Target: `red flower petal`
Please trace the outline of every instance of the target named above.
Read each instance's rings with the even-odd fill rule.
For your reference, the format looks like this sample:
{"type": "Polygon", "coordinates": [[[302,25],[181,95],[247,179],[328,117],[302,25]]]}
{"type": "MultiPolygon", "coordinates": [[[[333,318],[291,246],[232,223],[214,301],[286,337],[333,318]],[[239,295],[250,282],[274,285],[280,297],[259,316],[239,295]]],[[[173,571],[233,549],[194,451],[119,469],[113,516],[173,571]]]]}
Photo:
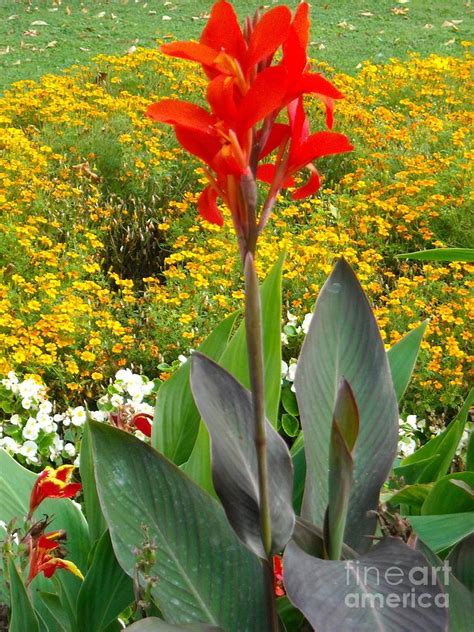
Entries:
{"type": "Polygon", "coordinates": [[[176,137],[179,143],[188,151],[210,165],[221,147],[221,144],[216,137],[208,133],[203,132],[199,130],[191,129],[177,125],[175,128],[176,137]]]}
{"type": "MultiPolygon", "coordinates": [[[[277,123],[272,126],[270,133],[264,146],[261,150],[259,155],[259,159],[262,159],[269,154],[278,147],[289,138],[290,134],[290,129],[288,125],[284,124],[277,123]]],[[[256,137],[258,138],[262,135],[260,134],[256,137]]]]}
{"type": "Polygon", "coordinates": [[[306,183],[291,194],[294,200],[302,199],[311,195],[317,192],[321,186],[321,182],[320,177],[316,169],[312,164],[311,173],[310,177],[306,183]]]}
{"type": "Polygon", "coordinates": [[[209,82],[207,90],[207,100],[210,105],[213,112],[216,116],[228,123],[230,127],[235,127],[234,121],[237,119],[237,109],[235,99],[235,81],[233,77],[223,75],[219,75],[209,82]]]}
{"type": "MultiPolygon", "coordinates": [[[[257,169],[257,180],[267,183],[271,185],[273,183],[276,171],[275,165],[268,163],[267,164],[259,165],[257,169]]],[[[294,177],[288,176],[279,187],[285,188],[290,187],[295,185],[294,177]]]]}
{"type": "Polygon", "coordinates": [[[290,122],[291,132],[291,138],[292,144],[296,144],[296,146],[300,146],[309,136],[309,122],[303,107],[303,98],[300,96],[289,104],[287,109],[288,111],[288,117],[290,122]]]}
{"type": "Polygon", "coordinates": [[[288,35],[292,16],[290,10],[285,6],[278,6],[265,13],[255,27],[251,36],[247,58],[246,69],[249,70],[261,61],[273,55],[278,48],[286,39],[288,35]]]}
{"type": "Polygon", "coordinates": [[[318,73],[305,73],[292,85],[291,90],[293,98],[300,95],[300,94],[313,93],[319,94],[330,97],[334,99],[341,99],[345,97],[333,84],[318,73]]]}
{"type": "Polygon", "coordinates": [[[256,79],[244,97],[239,107],[240,117],[239,126],[241,130],[246,130],[251,128],[258,122],[262,120],[276,109],[280,108],[287,91],[287,72],[285,68],[281,66],[275,66],[266,69],[257,75],[256,79]]]}
{"type": "Polygon", "coordinates": [[[70,480],[73,470],[75,469],[73,465],[62,465],[55,470],[54,474],[54,478],[58,479],[64,482],[66,482],[70,480]]]}
{"type": "Polygon", "coordinates": [[[307,140],[293,151],[290,159],[292,172],[308,164],[318,157],[352,151],[353,147],[349,142],[348,138],[344,135],[339,133],[322,131],[309,136],[307,140]]]}
{"type": "Polygon", "coordinates": [[[283,43],[283,62],[287,68],[291,69],[294,74],[304,72],[307,62],[307,56],[306,51],[308,43],[310,23],[308,15],[309,7],[305,1],[298,5],[289,33],[287,40],[283,43]]]}
{"type": "Polygon", "coordinates": [[[144,413],[138,413],[132,418],[132,422],[138,430],[142,432],[146,437],[151,437],[152,427],[151,421],[152,419],[151,415],[148,415],[144,413]]]}
{"type": "Polygon", "coordinates": [[[201,193],[198,202],[198,209],[201,216],[206,220],[223,227],[224,220],[217,206],[216,202],[218,195],[214,188],[208,185],[201,193]]]}
{"type": "Polygon", "coordinates": [[[224,0],[215,3],[211,11],[210,17],[201,35],[200,40],[201,44],[211,47],[217,51],[223,50],[230,55],[241,61],[246,51],[246,44],[242,34],[238,20],[232,5],[224,0]]]}
{"type": "Polygon", "coordinates": [[[220,51],[218,47],[217,51],[209,46],[189,41],[178,41],[164,44],[159,49],[164,53],[170,56],[181,58],[197,62],[205,65],[212,66],[220,51]]]}
{"type": "Polygon", "coordinates": [[[192,103],[171,99],[165,99],[149,106],[146,113],[148,117],[161,122],[203,131],[207,132],[214,123],[215,119],[208,111],[192,103]]]}

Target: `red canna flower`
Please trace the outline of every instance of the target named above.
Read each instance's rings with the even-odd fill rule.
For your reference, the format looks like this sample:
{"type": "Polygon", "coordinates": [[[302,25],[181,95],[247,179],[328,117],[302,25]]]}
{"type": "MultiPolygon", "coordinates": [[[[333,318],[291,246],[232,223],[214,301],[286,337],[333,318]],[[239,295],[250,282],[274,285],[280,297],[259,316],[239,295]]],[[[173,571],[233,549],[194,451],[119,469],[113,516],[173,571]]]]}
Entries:
{"type": "Polygon", "coordinates": [[[283,581],[283,569],[282,558],[276,554],[273,558],[274,587],[275,596],[280,597],[286,595],[286,592],[283,581]]]}
{"type": "Polygon", "coordinates": [[[221,199],[228,207],[240,242],[242,254],[254,251],[257,237],[266,224],[277,195],[281,188],[294,186],[293,174],[305,166],[311,175],[306,184],[293,193],[295,200],[311,195],[319,188],[320,178],[312,162],[318,157],[353,150],[345,135],[327,131],[310,134],[308,121],[303,108],[303,95],[312,93],[322,100],[326,108],[326,126],[331,129],[333,122],[333,102],[343,96],[333,85],[319,74],[310,72],[306,51],[309,37],[308,3],[302,2],[293,15],[286,6],[275,7],[262,16],[257,14],[253,20],[247,19],[242,31],[232,6],[225,0],[219,0],[214,6],[199,42],[175,42],[161,46],[164,53],[200,63],[209,80],[207,91],[209,110],[194,104],[167,98],[148,107],[147,114],[150,118],[174,126],[177,139],[185,149],[203,161],[209,184],[201,193],[198,204],[199,213],[208,221],[222,225],[224,220],[217,206],[217,198],[221,199]],[[258,219],[256,179],[270,184],[270,190],[258,219]],[[287,108],[288,125],[277,121],[278,115],[287,108]],[[275,54],[281,48],[283,54],[280,63],[272,65],[275,54]],[[275,163],[268,162],[268,157],[276,151],[275,163]],[[259,165],[264,158],[267,162],[259,165]]]}
{"type": "Polygon", "coordinates": [[[134,415],[131,422],[133,425],[147,437],[151,437],[153,416],[146,413],[139,413],[134,415]]]}
{"type": "Polygon", "coordinates": [[[31,493],[30,500],[28,517],[30,518],[33,513],[45,498],[69,498],[74,496],[80,491],[82,487],[80,483],[74,483],[70,482],[74,466],[72,465],[62,465],[55,470],[50,467],[46,467],[36,480],[31,493]]]}
{"type": "Polygon", "coordinates": [[[36,576],[42,572],[46,578],[50,578],[58,568],[62,568],[71,572],[80,578],[84,579],[82,573],[74,563],[59,556],[55,556],[51,555],[52,551],[62,555],[62,544],[65,538],[65,531],[55,531],[40,535],[39,537],[30,539],[30,557],[29,555],[30,569],[26,584],[28,585],[36,576]]]}

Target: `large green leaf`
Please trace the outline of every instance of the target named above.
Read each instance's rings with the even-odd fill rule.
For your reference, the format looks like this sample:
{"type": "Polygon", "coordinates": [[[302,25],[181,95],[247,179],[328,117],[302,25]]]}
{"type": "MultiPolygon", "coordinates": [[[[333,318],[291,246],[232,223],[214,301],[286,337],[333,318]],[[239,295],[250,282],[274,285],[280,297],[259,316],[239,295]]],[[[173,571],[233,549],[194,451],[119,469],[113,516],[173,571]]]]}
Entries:
{"type": "Polygon", "coordinates": [[[204,624],[195,624],[175,625],[167,623],[155,617],[151,617],[138,621],[125,629],[131,632],[222,632],[221,628],[204,624]]]}
{"type": "Polygon", "coordinates": [[[441,552],[451,547],[470,535],[474,532],[474,512],[430,516],[426,515],[418,516],[408,516],[407,518],[418,536],[435,552],[441,552]]]}
{"type": "Polygon", "coordinates": [[[453,573],[468,589],[474,592],[474,534],[471,534],[458,543],[452,550],[447,558],[453,573]]]}
{"type": "Polygon", "coordinates": [[[400,401],[408,386],[415,366],[419,351],[420,346],[429,321],[426,320],[416,328],[410,331],[388,350],[387,354],[394,386],[398,401],[400,401]]]}
{"type": "Polygon", "coordinates": [[[182,467],[182,470],[195,482],[203,489],[212,495],[217,497],[212,480],[212,475],[210,439],[208,431],[205,425],[201,420],[196,441],[189,459],[182,467]]]}
{"type": "Polygon", "coordinates": [[[33,593],[34,607],[37,614],[47,627],[48,632],[70,632],[72,629],[72,623],[65,608],[64,608],[58,595],[48,592],[36,591],[33,593]]]}
{"type": "MultiPolygon", "coordinates": [[[[155,418],[152,430],[152,445],[173,462],[179,465],[187,461],[192,451],[198,433],[200,417],[193,400],[189,385],[190,364],[187,360],[166,382],[162,384],[158,392],[155,414],[155,418]]],[[[219,359],[228,341],[236,320],[238,313],[234,313],[217,326],[200,346],[198,350],[214,359],[219,359]]]]}
{"type": "Polygon", "coordinates": [[[452,481],[459,481],[467,484],[470,488],[474,487],[474,472],[462,472],[447,475],[437,481],[432,488],[421,509],[421,514],[428,515],[456,513],[460,513],[474,511],[474,499],[463,489],[452,483],[452,481]]]}
{"type": "Polygon", "coordinates": [[[80,453],[80,469],[81,481],[83,488],[85,514],[87,519],[91,543],[95,543],[99,539],[106,529],[106,524],[101,511],[96,488],[92,459],[92,450],[90,442],[88,423],[83,430],[80,453]]]}
{"type": "Polygon", "coordinates": [[[400,254],[396,258],[413,259],[427,261],[440,261],[451,262],[455,261],[468,262],[474,262],[474,249],[464,248],[440,248],[436,249],[433,249],[400,254]]]}
{"type": "Polygon", "coordinates": [[[432,484],[415,484],[403,488],[391,496],[387,501],[391,506],[406,505],[420,509],[426,499],[432,488],[432,484]]]}
{"type": "Polygon", "coordinates": [[[412,454],[405,458],[399,467],[394,468],[395,474],[404,478],[407,483],[428,483],[437,480],[446,474],[453,459],[457,448],[461,439],[468,416],[470,408],[474,402],[474,387],[469,393],[461,409],[455,418],[444,431],[432,439],[412,454]]]}
{"type": "MultiPolygon", "coordinates": [[[[196,404],[209,430],[212,448],[212,471],[214,486],[231,525],[239,536],[253,552],[263,558],[267,557],[261,535],[261,511],[259,497],[259,470],[254,423],[252,395],[227,371],[202,354],[194,353],[192,358],[191,385],[196,404]]],[[[291,458],[285,442],[267,420],[266,429],[268,480],[272,534],[272,550],[275,554],[284,547],[291,536],[294,525],[294,512],[292,506],[293,477],[291,458]]]]}
{"type": "Polygon", "coordinates": [[[297,514],[301,514],[301,509],[303,497],[306,474],[306,464],[304,446],[304,437],[302,432],[300,432],[290,451],[293,463],[294,473],[293,498],[293,503],[294,509],[297,514]]]}
{"type": "Polygon", "coordinates": [[[424,575],[432,577],[431,567],[422,554],[409,547],[399,539],[386,538],[357,560],[335,561],[322,560],[307,554],[294,542],[289,543],[284,556],[284,580],[289,599],[299,609],[318,632],[352,632],[366,630],[372,632],[387,632],[416,631],[445,632],[447,623],[447,608],[439,607],[435,598],[444,591],[436,579],[422,586],[415,576],[412,582],[410,573],[413,568],[426,569],[424,575]],[[416,602],[421,595],[425,606],[408,607],[403,605],[404,594],[416,602]]]}
{"type": "Polygon", "coordinates": [[[23,581],[18,572],[13,559],[9,558],[8,566],[11,596],[11,617],[10,621],[9,632],[39,632],[39,623],[34,610],[23,581]]]}
{"type": "Polygon", "coordinates": [[[134,599],[133,583],[131,578],[123,571],[116,559],[110,539],[109,533],[105,532],[99,541],[94,552],[92,563],[86,575],[78,596],[77,605],[78,630],[99,632],[103,632],[107,627],[134,599]]]}
{"type": "MultiPolygon", "coordinates": [[[[282,309],[281,286],[281,278],[283,265],[285,257],[282,253],[262,285],[261,290],[265,380],[265,391],[266,413],[268,420],[276,427],[280,402],[281,380],[281,313],[282,309]]],[[[219,360],[220,365],[227,369],[240,382],[246,387],[250,386],[246,337],[244,321],[243,321],[219,360]]]]}
{"type": "Polygon", "coordinates": [[[474,433],[471,428],[468,442],[467,446],[467,450],[465,460],[465,471],[474,471],[474,433]]]}
{"type": "Polygon", "coordinates": [[[449,600],[448,614],[449,618],[449,632],[471,632],[473,628],[472,623],[474,620],[474,596],[469,591],[456,577],[450,570],[448,565],[445,565],[422,541],[418,540],[416,546],[417,549],[422,552],[432,566],[439,569],[438,577],[446,593],[449,600]]]}
{"type": "Polygon", "coordinates": [[[268,628],[264,578],[261,563],[238,539],[231,528],[219,503],[194,483],[177,467],[149,446],[130,435],[104,424],[92,423],[91,428],[97,484],[101,505],[110,530],[114,551],[123,569],[132,577],[135,572],[140,550],[152,546],[157,557],[146,573],[156,579],[151,592],[168,623],[204,622],[224,628],[228,632],[244,631],[259,632],[268,628]]]}
{"type": "Polygon", "coordinates": [[[376,519],[372,512],[377,506],[380,489],[391,468],[398,444],[398,408],[385,349],[373,314],[364,292],[350,267],[344,259],[340,259],[320,292],[309,331],[304,342],[296,373],[295,386],[305,440],[307,472],[302,514],[318,525],[322,524],[328,501],[329,444],[333,413],[339,381],[343,376],[350,384],[359,410],[360,428],[354,460],[354,475],[344,541],[358,550],[367,550],[376,525],[376,519]]]}

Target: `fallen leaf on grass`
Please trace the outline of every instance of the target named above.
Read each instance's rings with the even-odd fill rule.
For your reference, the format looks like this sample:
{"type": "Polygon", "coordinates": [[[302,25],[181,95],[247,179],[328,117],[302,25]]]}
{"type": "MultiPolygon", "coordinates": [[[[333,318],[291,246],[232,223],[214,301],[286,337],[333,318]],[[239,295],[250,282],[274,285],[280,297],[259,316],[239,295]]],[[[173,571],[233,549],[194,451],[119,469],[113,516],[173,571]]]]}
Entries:
{"type": "Polygon", "coordinates": [[[134,45],[133,45],[127,50],[127,54],[130,55],[137,51],[137,47],[134,45]]]}
{"type": "Polygon", "coordinates": [[[10,15],[7,19],[8,20],[13,20],[18,18],[19,16],[15,14],[14,15],[10,15]]]}
{"type": "Polygon", "coordinates": [[[38,31],[33,29],[29,29],[23,33],[24,36],[29,37],[35,37],[38,35],[38,31]]]}
{"type": "Polygon", "coordinates": [[[89,52],[90,50],[89,48],[81,47],[78,49],[83,52],[89,52]]]}
{"type": "Polygon", "coordinates": [[[105,11],[101,11],[103,12],[99,12],[95,17],[100,19],[101,18],[105,17],[106,13],[105,11]]]}
{"type": "Polygon", "coordinates": [[[442,27],[449,28],[451,28],[457,31],[459,30],[458,25],[462,23],[464,21],[462,20],[447,20],[443,22],[442,27]]]}
{"type": "Polygon", "coordinates": [[[390,9],[391,10],[389,11],[395,15],[407,16],[408,12],[409,12],[409,8],[394,7],[390,9]]]}
{"type": "Polygon", "coordinates": [[[365,17],[373,17],[374,15],[375,14],[369,11],[363,11],[362,13],[361,11],[359,15],[365,17]]]}
{"type": "Polygon", "coordinates": [[[57,40],[56,42],[55,40],[50,42],[44,47],[47,48],[54,48],[56,46],[57,42],[57,40]]]}
{"type": "Polygon", "coordinates": [[[10,48],[8,45],[6,48],[0,48],[0,55],[5,55],[9,53],[11,49],[10,48]]]}
{"type": "Polygon", "coordinates": [[[429,30],[435,27],[433,26],[435,25],[428,23],[426,24],[425,24],[423,28],[429,30]]]}
{"type": "Polygon", "coordinates": [[[340,28],[347,30],[352,31],[356,30],[356,27],[345,20],[344,20],[339,23],[336,25],[340,28]]]}
{"type": "Polygon", "coordinates": [[[168,21],[172,19],[170,16],[164,15],[162,17],[163,22],[164,21],[168,21]]]}
{"type": "Polygon", "coordinates": [[[455,43],[455,38],[453,38],[448,41],[444,43],[444,46],[449,46],[455,43]]]}
{"type": "Polygon", "coordinates": [[[32,22],[30,26],[46,26],[49,24],[46,22],[41,20],[37,20],[33,22],[32,22]]]}
{"type": "Polygon", "coordinates": [[[68,6],[67,5],[65,10],[67,15],[70,16],[72,13],[72,9],[68,6]]]}

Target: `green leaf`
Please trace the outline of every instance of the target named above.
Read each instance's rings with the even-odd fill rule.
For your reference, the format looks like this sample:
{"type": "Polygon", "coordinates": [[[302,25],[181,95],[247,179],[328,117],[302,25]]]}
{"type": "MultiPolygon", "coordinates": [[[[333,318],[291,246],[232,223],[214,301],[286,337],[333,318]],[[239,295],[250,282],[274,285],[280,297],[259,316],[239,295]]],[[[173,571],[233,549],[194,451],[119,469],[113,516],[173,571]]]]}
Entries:
{"type": "Polygon", "coordinates": [[[9,632],[39,632],[39,623],[35,613],[33,607],[22,579],[18,572],[13,559],[9,558],[8,566],[10,586],[11,602],[11,617],[10,621],[9,632]]]}
{"type": "Polygon", "coordinates": [[[281,426],[286,435],[290,437],[294,437],[299,433],[300,427],[299,420],[291,414],[283,413],[281,420],[281,426]]]}
{"type": "Polygon", "coordinates": [[[204,624],[197,624],[175,625],[167,623],[157,618],[151,617],[138,621],[125,629],[131,632],[222,632],[222,629],[217,627],[204,624]]]}
{"type": "Polygon", "coordinates": [[[33,595],[34,607],[37,612],[41,617],[47,626],[49,632],[69,632],[71,629],[71,622],[64,608],[58,595],[49,592],[39,591],[35,591],[33,595]]]}
{"type": "Polygon", "coordinates": [[[303,614],[293,606],[286,596],[278,599],[277,602],[277,610],[280,621],[283,623],[285,632],[300,632],[304,619],[303,614]]]}
{"type": "MultiPolygon", "coordinates": [[[[200,417],[194,402],[189,385],[190,364],[188,359],[161,387],[158,392],[152,434],[152,445],[169,459],[179,465],[187,461],[192,451],[198,434],[200,417]]],[[[238,315],[238,312],[231,315],[217,326],[199,347],[199,351],[214,359],[219,359],[228,341],[238,315]]]]}
{"type": "Polygon", "coordinates": [[[468,442],[466,455],[465,462],[465,471],[474,471],[474,433],[471,428],[468,442]]]}
{"type": "Polygon", "coordinates": [[[474,472],[462,472],[447,475],[437,481],[432,488],[421,509],[421,515],[435,515],[455,513],[462,513],[474,511],[474,498],[468,494],[465,490],[453,484],[453,481],[465,483],[471,487],[474,485],[474,472]]]}
{"type": "Polygon", "coordinates": [[[112,546],[109,533],[105,532],[99,541],[95,550],[92,563],[86,575],[78,596],[77,605],[77,614],[79,630],[93,630],[97,632],[102,632],[134,600],[133,582],[129,576],[125,574],[116,559],[112,546]]]}
{"type": "Polygon", "coordinates": [[[107,528],[104,518],[101,511],[97,493],[94,475],[92,459],[92,448],[90,443],[89,428],[87,422],[83,430],[80,453],[80,472],[84,498],[84,508],[89,530],[90,539],[92,544],[98,540],[107,528]]]}
{"type": "Polygon", "coordinates": [[[305,553],[296,543],[291,542],[286,549],[284,557],[285,585],[289,599],[305,616],[317,632],[351,632],[357,630],[366,630],[372,632],[393,632],[421,630],[445,632],[447,623],[447,609],[437,605],[435,597],[443,591],[436,580],[425,585],[411,579],[410,573],[413,568],[426,569],[425,575],[431,577],[431,567],[422,554],[414,550],[399,539],[388,537],[356,560],[342,561],[321,560],[305,553]],[[403,607],[403,595],[411,594],[414,602],[422,595],[425,607],[403,607]]]}
{"type": "Polygon", "coordinates": [[[420,509],[433,486],[432,484],[415,484],[403,488],[391,496],[387,501],[391,506],[406,505],[420,509]]]}
{"type": "Polygon", "coordinates": [[[449,600],[448,614],[449,618],[449,632],[470,632],[472,629],[472,623],[474,620],[474,597],[464,585],[450,572],[448,567],[420,540],[417,541],[416,547],[427,559],[432,566],[440,569],[437,576],[445,591],[449,600]]]}
{"type": "Polygon", "coordinates": [[[387,355],[389,362],[394,387],[399,403],[409,384],[417,359],[421,343],[429,321],[427,320],[416,328],[410,331],[388,350],[387,355]]]}
{"type": "MultiPolygon", "coordinates": [[[[265,390],[266,416],[275,428],[277,423],[280,400],[281,380],[281,314],[282,310],[281,283],[282,270],[285,257],[282,253],[262,285],[261,292],[265,379],[265,390]]],[[[240,382],[248,389],[250,385],[245,327],[243,321],[219,360],[220,365],[225,368],[240,382]]]]}
{"type": "Polygon", "coordinates": [[[293,463],[294,474],[293,495],[293,508],[298,516],[301,512],[301,507],[303,498],[306,474],[306,463],[304,447],[304,437],[302,432],[300,432],[290,451],[293,463]]]}
{"type": "Polygon", "coordinates": [[[395,474],[404,478],[407,483],[428,483],[437,480],[446,474],[454,457],[457,448],[461,439],[468,416],[470,408],[474,402],[474,389],[471,389],[461,409],[455,418],[444,431],[432,439],[412,454],[405,458],[399,467],[394,468],[395,474]]]}
{"type": "Polygon", "coordinates": [[[364,293],[350,266],[341,258],[320,292],[311,324],[302,348],[295,381],[295,386],[304,436],[307,467],[306,484],[303,503],[303,515],[317,525],[322,525],[328,501],[329,488],[328,471],[331,427],[339,381],[343,376],[350,384],[358,407],[360,422],[360,433],[354,460],[354,476],[344,540],[356,549],[365,550],[371,545],[367,536],[373,534],[376,526],[376,517],[372,512],[377,506],[380,489],[387,477],[394,459],[398,442],[398,408],[385,349],[373,313],[364,293]]]}
{"type": "Polygon", "coordinates": [[[289,386],[287,386],[282,389],[281,396],[281,402],[286,412],[291,415],[297,417],[299,414],[298,404],[297,403],[296,396],[289,386]]]}
{"type": "MultiPolygon", "coordinates": [[[[191,388],[198,408],[211,436],[213,483],[230,523],[239,536],[255,554],[267,558],[261,536],[261,523],[259,497],[259,474],[252,401],[251,394],[230,373],[208,358],[198,353],[192,355],[191,388]]],[[[272,550],[275,554],[285,546],[292,534],[294,523],[294,512],[292,506],[292,492],[293,486],[291,458],[285,442],[267,420],[266,427],[268,478],[272,532],[272,550]]]]}
{"type": "Polygon", "coordinates": [[[346,379],[341,378],[337,393],[330,440],[329,461],[329,487],[328,506],[326,516],[327,521],[325,525],[325,544],[329,559],[336,560],[340,559],[346,522],[350,494],[353,481],[353,452],[359,430],[359,418],[357,406],[350,386],[346,379]]]}
{"type": "Polygon", "coordinates": [[[474,591],[474,534],[471,534],[458,543],[451,551],[447,559],[451,567],[453,573],[469,590],[474,591]]]}
{"type": "Polygon", "coordinates": [[[212,472],[210,452],[211,451],[209,434],[205,424],[201,420],[197,438],[192,452],[188,461],[182,466],[182,470],[195,482],[203,489],[213,496],[217,498],[212,481],[212,472]]]}
{"type": "Polygon", "coordinates": [[[228,632],[244,630],[259,632],[268,628],[263,572],[260,562],[238,539],[231,528],[219,503],[186,477],[184,473],[159,453],[133,436],[104,424],[92,423],[91,428],[96,476],[100,502],[109,528],[115,553],[120,564],[127,574],[133,577],[141,551],[153,547],[155,559],[147,570],[148,575],[155,578],[152,594],[165,618],[170,623],[206,622],[223,628],[228,632]]]}
{"type": "Polygon", "coordinates": [[[452,262],[456,261],[467,262],[474,262],[474,249],[464,248],[440,248],[438,249],[432,249],[396,255],[396,258],[421,260],[426,261],[439,261],[452,262]]]}
{"type": "Polygon", "coordinates": [[[474,512],[443,515],[434,515],[408,516],[407,518],[418,536],[435,552],[440,552],[451,547],[470,535],[474,532],[474,512]]]}

